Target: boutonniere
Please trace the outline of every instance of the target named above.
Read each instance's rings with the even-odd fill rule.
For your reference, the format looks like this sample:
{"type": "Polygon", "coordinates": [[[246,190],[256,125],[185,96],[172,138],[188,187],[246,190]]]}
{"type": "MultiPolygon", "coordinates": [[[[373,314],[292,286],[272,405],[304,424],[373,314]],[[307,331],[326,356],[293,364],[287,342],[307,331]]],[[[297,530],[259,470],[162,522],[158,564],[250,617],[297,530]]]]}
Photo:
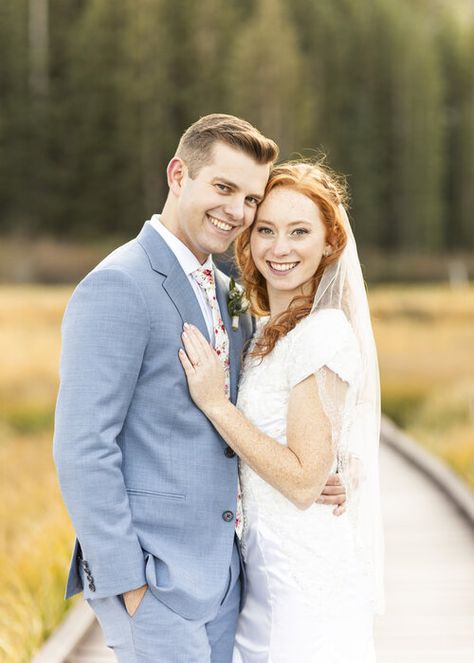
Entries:
{"type": "Polygon", "coordinates": [[[245,296],[243,288],[235,283],[233,276],[230,279],[227,303],[228,312],[232,319],[232,328],[235,332],[238,328],[239,322],[239,316],[245,313],[249,307],[249,303],[245,296]]]}

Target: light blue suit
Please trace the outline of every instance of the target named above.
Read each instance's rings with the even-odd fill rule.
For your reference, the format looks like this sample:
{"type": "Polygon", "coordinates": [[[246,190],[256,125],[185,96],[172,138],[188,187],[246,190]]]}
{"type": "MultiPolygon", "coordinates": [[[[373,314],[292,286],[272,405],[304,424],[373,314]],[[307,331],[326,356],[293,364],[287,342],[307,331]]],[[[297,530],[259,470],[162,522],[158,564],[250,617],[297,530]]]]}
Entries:
{"type": "MultiPolygon", "coordinates": [[[[77,286],[64,316],[60,387],[56,413],[54,454],[63,495],[77,535],[66,591],[67,598],[83,589],[86,600],[114,597],[147,583],[157,600],[186,620],[202,620],[218,606],[229,580],[229,570],[233,556],[237,486],[237,459],[201,411],[192,403],[178,353],[183,322],[191,322],[208,338],[208,332],[199,304],[185,273],[161,236],[146,222],[138,237],[110,254],[77,286]]],[[[238,331],[232,330],[226,302],[228,278],[216,269],[217,298],[230,341],[230,369],[231,399],[235,404],[242,351],[253,330],[250,316],[241,316],[238,331]]]]}

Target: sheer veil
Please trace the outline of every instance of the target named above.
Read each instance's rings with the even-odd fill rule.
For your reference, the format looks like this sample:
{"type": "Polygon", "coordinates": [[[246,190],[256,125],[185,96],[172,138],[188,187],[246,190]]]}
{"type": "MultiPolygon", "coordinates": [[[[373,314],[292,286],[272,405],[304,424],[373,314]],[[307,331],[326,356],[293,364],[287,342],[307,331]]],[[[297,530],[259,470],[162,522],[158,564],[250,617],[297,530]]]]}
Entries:
{"type": "Polygon", "coordinates": [[[340,390],[336,383],[340,381],[334,373],[326,371],[317,376],[320,393],[326,414],[331,422],[336,448],[338,468],[346,485],[348,496],[348,514],[352,521],[357,552],[372,583],[374,608],[376,612],[383,612],[383,540],[379,483],[380,390],[377,355],[371,323],[366,291],[354,236],[344,207],[340,204],[339,211],[347,236],[347,245],[338,260],[328,265],[324,271],[315,295],[311,314],[324,309],[341,309],[350,325],[358,343],[361,359],[361,369],[353,405],[353,414],[350,418],[351,423],[347,430],[341,430],[341,415],[340,390]]]}

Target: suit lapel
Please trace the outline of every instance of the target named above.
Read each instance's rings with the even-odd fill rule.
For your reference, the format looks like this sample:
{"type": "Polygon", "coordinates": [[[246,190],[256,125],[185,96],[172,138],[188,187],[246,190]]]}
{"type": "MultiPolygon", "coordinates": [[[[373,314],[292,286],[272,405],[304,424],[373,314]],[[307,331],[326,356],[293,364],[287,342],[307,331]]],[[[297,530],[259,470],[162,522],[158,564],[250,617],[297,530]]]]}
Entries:
{"type": "Polygon", "coordinates": [[[194,291],[187,276],[176,259],[175,264],[163,282],[163,287],[172,300],[180,315],[183,322],[192,323],[198,328],[208,341],[210,341],[208,329],[194,291]]]}
{"type": "MultiPolygon", "coordinates": [[[[183,323],[188,322],[194,324],[210,343],[209,332],[196,296],[187,276],[181,267],[174,254],[160,235],[147,221],[138,236],[137,240],[146,253],[153,269],[165,277],[162,285],[178,311],[183,323]]],[[[232,322],[227,309],[227,300],[228,288],[226,280],[214,264],[214,269],[216,284],[216,294],[223,321],[229,338],[230,370],[230,396],[232,402],[236,403],[237,389],[241,363],[242,339],[242,333],[240,328],[236,331],[232,330],[232,322]]]]}
{"type": "Polygon", "coordinates": [[[152,268],[157,272],[165,276],[162,285],[178,311],[183,323],[187,322],[195,325],[209,341],[208,329],[194,291],[187,276],[181,267],[176,257],[158,232],[147,222],[144,226],[137,239],[147,254],[152,268]]]}

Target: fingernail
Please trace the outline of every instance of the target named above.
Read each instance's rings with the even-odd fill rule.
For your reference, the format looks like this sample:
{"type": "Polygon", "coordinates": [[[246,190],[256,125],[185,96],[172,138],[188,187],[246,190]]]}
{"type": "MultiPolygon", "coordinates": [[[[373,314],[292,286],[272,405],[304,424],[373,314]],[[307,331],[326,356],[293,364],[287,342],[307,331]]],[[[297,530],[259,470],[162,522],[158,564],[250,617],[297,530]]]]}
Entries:
{"type": "Polygon", "coordinates": [[[186,322],[185,322],[183,326],[187,329],[190,328],[190,324],[186,322]]]}

